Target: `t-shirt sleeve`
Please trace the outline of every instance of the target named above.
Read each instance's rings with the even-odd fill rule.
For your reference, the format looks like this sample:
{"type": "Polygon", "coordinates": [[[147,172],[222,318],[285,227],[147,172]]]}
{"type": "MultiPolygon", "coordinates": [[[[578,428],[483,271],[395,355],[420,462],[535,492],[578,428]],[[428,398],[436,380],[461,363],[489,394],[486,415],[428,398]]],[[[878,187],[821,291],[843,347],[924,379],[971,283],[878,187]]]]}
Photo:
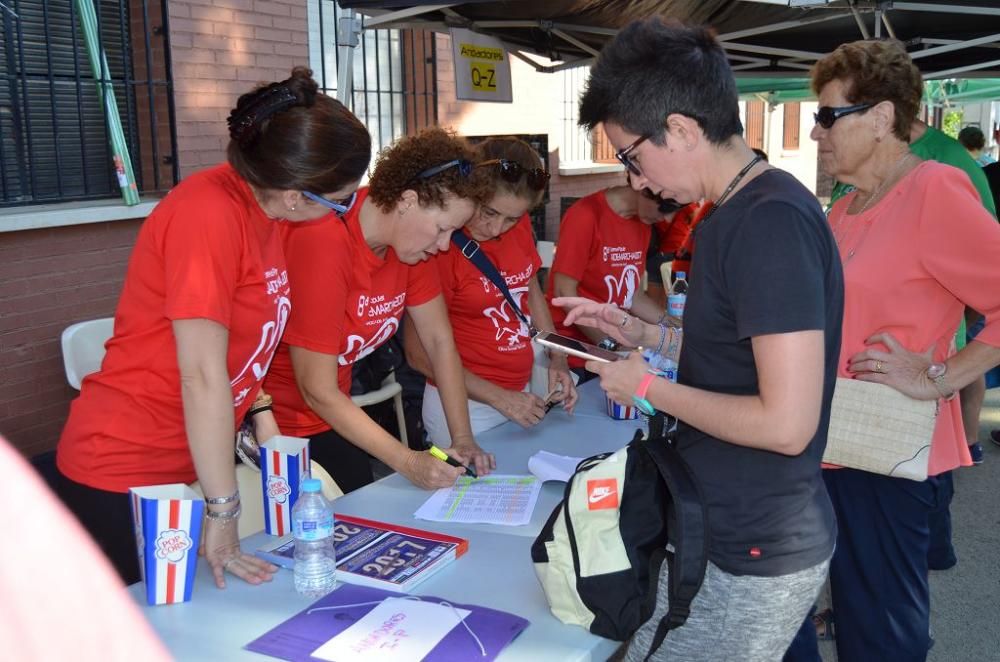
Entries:
{"type": "Polygon", "coordinates": [[[406,296],[406,306],[418,306],[426,303],[441,293],[441,285],[437,267],[434,263],[436,258],[432,258],[408,267],[408,272],[406,296]]]}
{"type": "Polygon", "coordinates": [[[538,252],[531,226],[531,220],[529,214],[524,214],[519,220],[516,225],[511,231],[517,233],[516,237],[518,246],[524,255],[528,256],[532,267],[532,273],[537,274],[542,264],[540,256],[538,252]]]}
{"type": "Polygon", "coordinates": [[[454,246],[448,251],[437,255],[429,260],[435,266],[441,292],[445,299],[447,305],[450,306],[458,287],[458,279],[455,275],[459,265],[456,258],[466,260],[454,246]]]}
{"type": "Polygon", "coordinates": [[[592,245],[596,238],[597,219],[595,206],[586,198],[571,206],[561,221],[556,252],[552,267],[552,272],[561,273],[578,281],[582,281],[592,250],[592,245]]]}
{"type": "Polygon", "coordinates": [[[247,244],[241,215],[232,202],[223,198],[209,195],[197,199],[187,198],[175,202],[166,213],[171,215],[164,226],[160,240],[165,278],[165,292],[164,315],[170,320],[202,318],[212,320],[229,328],[236,289],[239,282],[243,252],[247,244]]]}
{"type": "Polygon", "coordinates": [[[977,192],[968,178],[953,168],[941,167],[931,174],[934,180],[921,187],[924,194],[919,222],[918,246],[924,267],[930,275],[957,298],[986,317],[986,328],[977,336],[977,340],[1000,347],[1000,259],[1000,226],[982,206],[977,192]]]}
{"type": "Polygon", "coordinates": [[[345,226],[338,220],[330,220],[302,226],[288,225],[282,229],[292,302],[292,310],[282,340],[287,344],[330,355],[340,355],[345,318],[346,300],[350,286],[350,266],[357,258],[352,253],[350,236],[345,226]]]}
{"type": "Polygon", "coordinates": [[[786,202],[769,201],[753,206],[736,232],[723,261],[726,285],[731,294],[738,336],[742,339],[763,335],[826,329],[826,303],[825,291],[826,269],[834,255],[829,242],[823,238],[828,232],[823,218],[809,218],[804,211],[786,202]]]}

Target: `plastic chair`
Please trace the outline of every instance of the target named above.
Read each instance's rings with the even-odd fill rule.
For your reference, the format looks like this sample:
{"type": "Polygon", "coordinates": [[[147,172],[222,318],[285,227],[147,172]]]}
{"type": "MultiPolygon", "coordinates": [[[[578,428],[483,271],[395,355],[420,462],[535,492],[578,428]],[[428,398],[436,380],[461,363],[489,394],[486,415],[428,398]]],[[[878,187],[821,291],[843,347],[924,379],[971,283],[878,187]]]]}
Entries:
{"type": "Polygon", "coordinates": [[[392,371],[383,381],[379,389],[351,397],[352,401],[360,407],[372,405],[392,399],[395,409],[401,442],[405,447],[409,447],[408,442],[402,397],[402,387],[395,379],[395,375],[392,371]]]}
{"type": "Polygon", "coordinates": [[[105,343],[112,336],[114,319],[110,317],[76,323],[66,328],[62,333],[61,342],[65,371],[68,383],[74,388],[79,390],[84,377],[99,370],[105,353],[105,343]]]}
{"type": "Polygon", "coordinates": [[[555,249],[555,243],[551,241],[538,241],[536,247],[541,259],[543,269],[547,269],[551,268],[554,259],[555,249]]]}
{"type": "MultiPolygon", "coordinates": [[[[242,463],[236,467],[237,484],[240,494],[240,499],[242,511],[238,523],[238,535],[241,539],[258,532],[264,530],[263,490],[260,472],[242,463]]],[[[329,474],[316,462],[312,460],[310,471],[312,477],[320,480],[323,484],[322,491],[325,498],[330,502],[344,494],[329,474]]],[[[189,486],[200,496],[204,496],[199,482],[196,481],[189,486]]]]}

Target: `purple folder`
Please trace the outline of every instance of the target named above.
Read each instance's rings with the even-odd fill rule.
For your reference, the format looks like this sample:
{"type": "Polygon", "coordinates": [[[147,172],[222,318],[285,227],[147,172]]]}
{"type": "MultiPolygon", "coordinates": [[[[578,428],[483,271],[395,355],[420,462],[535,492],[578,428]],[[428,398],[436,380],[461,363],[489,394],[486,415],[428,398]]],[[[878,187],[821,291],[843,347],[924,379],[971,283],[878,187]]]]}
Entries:
{"type": "MultiPolygon", "coordinates": [[[[245,646],[245,649],[292,662],[307,662],[313,660],[311,653],[332,637],[346,629],[374,608],[375,604],[336,610],[325,610],[308,614],[309,609],[380,601],[389,597],[401,597],[398,593],[373,588],[342,583],[340,587],[317,601],[307,609],[297,614],[245,646]]],[[[426,662],[467,662],[471,660],[486,662],[492,660],[529,625],[529,621],[509,613],[478,606],[451,602],[453,606],[471,611],[465,621],[481,640],[487,656],[482,656],[479,647],[466,629],[459,624],[424,658],[426,662]]],[[[440,602],[441,598],[421,596],[426,601],[440,602]]]]}

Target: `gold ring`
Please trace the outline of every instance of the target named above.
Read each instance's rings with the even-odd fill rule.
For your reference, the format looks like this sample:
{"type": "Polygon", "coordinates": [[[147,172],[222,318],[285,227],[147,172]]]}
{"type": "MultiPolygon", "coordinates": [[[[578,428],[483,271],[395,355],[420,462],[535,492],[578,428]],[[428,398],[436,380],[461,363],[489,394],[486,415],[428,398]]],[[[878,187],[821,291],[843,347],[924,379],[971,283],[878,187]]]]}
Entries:
{"type": "Polygon", "coordinates": [[[883,362],[880,360],[876,360],[875,368],[875,372],[879,373],[883,373],[884,372],[883,367],[883,362]]]}

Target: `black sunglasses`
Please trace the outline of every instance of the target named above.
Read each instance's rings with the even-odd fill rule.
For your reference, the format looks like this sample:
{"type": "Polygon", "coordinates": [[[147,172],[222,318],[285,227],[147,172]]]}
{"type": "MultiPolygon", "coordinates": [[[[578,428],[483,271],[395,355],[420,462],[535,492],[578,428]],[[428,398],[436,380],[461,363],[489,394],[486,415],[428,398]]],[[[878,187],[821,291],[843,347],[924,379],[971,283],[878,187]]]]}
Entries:
{"type": "Polygon", "coordinates": [[[630,145],[615,153],[616,159],[632,174],[639,176],[642,174],[638,165],[631,160],[630,153],[636,149],[640,144],[652,137],[652,134],[647,134],[640,137],[630,145]]]}
{"type": "Polygon", "coordinates": [[[410,182],[422,179],[428,179],[448,170],[452,168],[457,168],[461,177],[466,178],[472,173],[474,166],[471,162],[465,159],[456,159],[425,169],[413,177],[410,182]]]}
{"type": "Polygon", "coordinates": [[[825,129],[830,129],[839,118],[855,113],[864,111],[872,107],[875,104],[870,103],[849,106],[837,107],[823,106],[818,108],[817,112],[813,112],[815,123],[825,129]]]}
{"type": "Polygon", "coordinates": [[[495,165],[501,177],[506,181],[510,183],[517,183],[523,175],[526,177],[526,182],[531,189],[538,191],[544,190],[550,180],[550,174],[546,171],[540,168],[526,169],[518,162],[506,159],[493,159],[477,164],[477,167],[483,167],[495,165]]]}

